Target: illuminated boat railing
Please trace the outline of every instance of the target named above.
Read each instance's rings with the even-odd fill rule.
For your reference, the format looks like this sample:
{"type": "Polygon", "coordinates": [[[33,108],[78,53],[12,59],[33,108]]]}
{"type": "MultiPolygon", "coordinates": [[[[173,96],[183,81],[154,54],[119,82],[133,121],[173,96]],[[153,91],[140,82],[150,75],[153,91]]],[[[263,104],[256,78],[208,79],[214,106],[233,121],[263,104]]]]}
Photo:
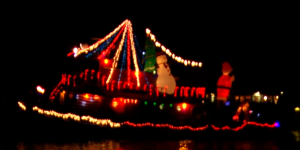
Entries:
{"type": "MultiPolygon", "coordinates": [[[[78,74],[73,75],[69,74],[63,74],[62,77],[61,81],[59,83],[55,88],[50,95],[50,98],[52,101],[63,88],[74,87],[86,83],[92,83],[97,85],[98,86],[102,87],[108,91],[115,91],[115,92],[126,89],[131,90],[138,90],[148,92],[150,96],[155,96],[157,97],[161,95],[155,85],[151,84],[144,83],[139,86],[134,82],[130,82],[121,80],[122,81],[115,80],[111,80],[111,82],[107,83],[106,82],[107,78],[106,74],[99,71],[92,70],[86,69],[85,71],[78,74]]],[[[191,97],[200,98],[204,98],[205,94],[205,88],[203,87],[196,87],[180,86],[182,87],[177,86],[175,89],[173,96],[176,98],[177,97],[183,97],[187,98],[191,97]]],[[[166,93],[162,93],[163,97],[166,97],[166,93]]],[[[133,81],[135,81],[134,78],[133,81]]]]}

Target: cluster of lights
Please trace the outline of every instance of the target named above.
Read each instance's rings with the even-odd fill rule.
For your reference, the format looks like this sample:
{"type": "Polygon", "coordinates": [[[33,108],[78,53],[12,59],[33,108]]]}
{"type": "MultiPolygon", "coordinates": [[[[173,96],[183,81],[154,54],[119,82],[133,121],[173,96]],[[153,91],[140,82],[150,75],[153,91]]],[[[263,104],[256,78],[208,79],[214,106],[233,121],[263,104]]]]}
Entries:
{"type": "Polygon", "coordinates": [[[193,67],[202,67],[202,62],[200,62],[184,59],[179,56],[178,56],[173,53],[168,49],[164,46],[159,43],[149,29],[146,29],[146,34],[149,35],[150,35],[151,40],[155,42],[156,47],[160,47],[163,52],[164,52],[173,59],[180,63],[184,64],[185,66],[189,65],[193,67]]]}
{"type": "Polygon", "coordinates": [[[139,68],[137,60],[137,56],[135,48],[134,40],[133,36],[132,25],[130,21],[129,22],[129,31],[130,41],[132,52],[133,59],[135,70],[136,71],[135,75],[137,79],[137,86],[140,87],[139,74],[138,75],[139,71],[139,68]]]}
{"type": "Polygon", "coordinates": [[[71,114],[72,113],[67,113],[65,114],[56,112],[52,110],[49,111],[41,109],[36,106],[34,108],[33,106],[33,111],[36,111],[41,114],[55,117],[62,118],[66,120],[67,119],[71,119],[75,121],[86,121],[92,124],[103,126],[108,126],[115,128],[122,126],[120,125],[122,124],[113,122],[111,120],[107,119],[98,119],[88,116],[84,116],[80,117],[79,115],[71,114]]]}
{"type": "MultiPolygon", "coordinates": [[[[201,131],[206,129],[210,126],[208,125],[201,127],[181,126],[175,126],[168,124],[163,124],[143,123],[132,123],[128,121],[121,123],[115,123],[108,119],[97,119],[89,116],[85,116],[79,117],[81,116],[69,113],[65,114],[61,113],[58,113],[52,110],[48,111],[41,109],[36,106],[34,108],[33,106],[33,111],[38,111],[40,114],[52,116],[65,119],[72,119],[76,121],[87,121],[92,124],[103,126],[107,126],[108,125],[115,128],[121,127],[121,125],[126,125],[134,127],[145,127],[147,126],[159,128],[167,128],[175,130],[183,130],[187,129],[193,131],[201,131]]],[[[273,128],[278,127],[280,126],[278,122],[274,122],[276,123],[270,125],[266,123],[264,124],[253,122],[248,122],[244,121],[244,124],[238,127],[232,128],[228,126],[221,127],[217,127],[213,125],[209,125],[215,130],[227,130],[238,131],[242,129],[247,125],[254,125],[260,127],[264,127],[273,128]]],[[[21,108],[25,107],[21,102],[17,102],[21,108]]]]}
{"type": "MultiPolygon", "coordinates": [[[[94,78],[93,75],[97,76],[97,82],[100,82],[100,79],[102,79],[102,86],[106,86],[106,89],[109,90],[114,91],[116,86],[117,88],[117,90],[126,89],[128,88],[132,90],[134,86],[134,83],[132,82],[126,82],[128,81],[123,82],[121,81],[117,82],[114,80],[113,80],[109,83],[105,83],[106,76],[100,76],[100,72],[98,70],[97,74],[92,72],[95,72],[95,70],[91,70],[91,77],[89,78],[93,79],[94,78]]],[[[199,95],[201,95],[203,99],[205,95],[205,88],[203,87],[197,87],[180,86],[182,87],[176,86],[175,89],[174,93],[174,97],[177,97],[178,95],[181,97],[194,97],[195,94],[196,98],[199,98],[199,95]]],[[[157,88],[156,88],[151,84],[149,85],[145,83],[142,87],[144,91],[148,91],[151,96],[152,96],[154,92],[156,96],[159,96],[160,94],[157,88]]],[[[57,94],[62,88],[62,86],[61,85],[65,83],[64,81],[65,76],[64,75],[61,81],[52,92],[50,96],[50,99],[54,99],[57,94]]],[[[84,74],[84,80],[86,81],[88,77],[88,74],[89,70],[85,70],[85,71],[86,72],[82,73],[81,80],[83,77],[84,74]]],[[[69,80],[72,79],[72,76],[70,76],[69,75],[68,82],[70,82],[69,80]]],[[[73,86],[76,86],[76,83],[74,79],[73,82],[73,86]]],[[[165,91],[164,91],[163,95],[165,98],[166,94],[165,91]]],[[[142,88],[140,87],[136,86],[137,89],[142,88]]],[[[73,76],[74,78],[76,75],[73,76]]]]}
{"type": "Polygon", "coordinates": [[[126,36],[128,23],[126,20],[126,24],[125,29],[123,32],[122,38],[120,42],[119,46],[113,59],[113,62],[112,67],[109,74],[108,79],[107,78],[106,83],[109,83],[113,74],[114,70],[117,68],[117,64],[119,63],[117,63],[119,59],[120,53],[122,49],[122,47],[124,43],[125,39],[125,34],[126,36]]]}
{"type": "Polygon", "coordinates": [[[101,39],[92,45],[86,48],[82,49],[77,49],[79,48],[74,49],[73,54],[74,52],[74,57],[76,57],[81,54],[84,53],[88,53],[88,52],[93,50],[98,47],[99,44],[101,44],[117,32],[123,25],[128,24],[126,23],[130,20],[125,20],[123,23],[118,26],[115,30],[110,33],[105,37],[101,39]]]}
{"type": "Polygon", "coordinates": [[[18,102],[19,107],[23,110],[25,111],[26,109],[25,105],[20,102],[18,102]]]}

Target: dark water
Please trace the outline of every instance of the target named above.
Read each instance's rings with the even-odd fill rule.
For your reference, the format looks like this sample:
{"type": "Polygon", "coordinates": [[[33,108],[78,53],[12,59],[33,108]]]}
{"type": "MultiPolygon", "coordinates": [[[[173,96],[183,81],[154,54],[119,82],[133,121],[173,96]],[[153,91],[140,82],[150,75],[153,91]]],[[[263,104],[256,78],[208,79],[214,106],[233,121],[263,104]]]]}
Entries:
{"type": "Polygon", "coordinates": [[[144,141],[142,140],[138,141],[134,140],[100,140],[98,141],[75,142],[73,143],[37,143],[33,141],[31,142],[25,142],[9,143],[1,144],[0,147],[1,150],[11,149],[22,150],[285,150],[283,149],[292,150],[299,150],[299,147],[284,145],[286,146],[281,146],[273,141],[244,141],[240,140],[230,141],[204,141],[182,140],[176,141],[172,140],[156,141],[148,140],[144,141]]]}

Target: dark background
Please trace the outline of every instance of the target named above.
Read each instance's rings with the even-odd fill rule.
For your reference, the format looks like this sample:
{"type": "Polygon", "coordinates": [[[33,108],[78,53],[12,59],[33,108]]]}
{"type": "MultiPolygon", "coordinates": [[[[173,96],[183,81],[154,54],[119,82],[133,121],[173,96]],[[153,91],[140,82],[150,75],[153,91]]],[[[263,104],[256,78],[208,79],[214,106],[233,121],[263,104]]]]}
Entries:
{"type": "Polygon", "coordinates": [[[4,15],[4,27],[3,34],[5,38],[1,55],[2,85],[11,88],[22,87],[34,87],[38,84],[53,88],[58,82],[63,72],[70,64],[66,58],[67,53],[71,52],[73,47],[82,42],[92,44],[91,37],[104,37],[126,19],[131,20],[134,32],[138,38],[140,46],[144,48],[145,40],[145,28],[151,29],[152,33],[156,35],[156,39],[176,54],[184,58],[203,62],[203,69],[186,67],[184,71],[177,67],[182,67],[181,64],[174,63],[169,59],[173,75],[180,77],[180,81],[192,86],[196,84],[205,86],[213,92],[217,81],[221,73],[221,65],[223,61],[228,61],[234,69],[235,81],[232,87],[240,91],[255,91],[260,90],[268,92],[286,91],[298,86],[299,81],[298,76],[299,25],[296,10],[283,4],[238,4],[234,3],[205,5],[196,3],[187,4],[170,2],[165,5],[161,3],[149,2],[142,4],[134,4],[128,5],[116,2],[112,4],[96,3],[41,3],[26,3],[13,4],[4,15]]]}

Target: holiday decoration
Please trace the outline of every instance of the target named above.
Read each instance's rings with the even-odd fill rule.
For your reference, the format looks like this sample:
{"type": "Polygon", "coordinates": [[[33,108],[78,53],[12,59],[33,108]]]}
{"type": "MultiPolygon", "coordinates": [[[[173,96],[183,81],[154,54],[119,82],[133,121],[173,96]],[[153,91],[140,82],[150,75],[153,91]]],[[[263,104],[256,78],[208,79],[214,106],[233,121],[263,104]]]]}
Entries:
{"type": "Polygon", "coordinates": [[[163,53],[158,53],[156,58],[157,66],[157,72],[158,76],[157,78],[156,85],[158,89],[159,92],[165,92],[168,94],[174,94],[175,89],[176,85],[176,83],[175,79],[171,73],[171,72],[170,68],[167,62],[167,58],[166,55],[162,54],[163,53]]]}
{"type": "Polygon", "coordinates": [[[229,63],[228,62],[224,62],[222,65],[222,70],[223,74],[219,79],[217,85],[217,100],[226,101],[227,101],[230,91],[232,83],[234,80],[234,76],[230,77],[229,74],[232,70],[232,69],[229,63]]]}
{"type": "Polygon", "coordinates": [[[178,56],[173,53],[168,49],[164,46],[159,43],[149,29],[146,29],[147,36],[148,35],[149,35],[152,41],[157,43],[154,44],[158,47],[160,47],[163,52],[164,52],[170,57],[180,63],[184,64],[185,66],[189,66],[187,65],[194,67],[202,67],[202,62],[192,61],[194,60],[183,59],[182,57],[178,56]]]}
{"type": "Polygon", "coordinates": [[[147,72],[151,72],[156,71],[155,65],[156,63],[156,54],[154,42],[150,39],[150,35],[148,33],[147,36],[145,48],[146,51],[144,59],[145,59],[145,64],[144,71],[147,72]]]}
{"type": "MultiPolygon", "coordinates": [[[[175,126],[168,124],[155,124],[147,122],[148,123],[132,123],[128,121],[121,123],[112,122],[111,120],[107,119],[100,119],[94,118],[90,116],[81,116],[70,113],[59,113],[55,111],[51,110],[44,110],[36,106],[32,108],[32,109],[40,114],[50,116],[61,118],[65,120],[71,119],[75,121],[82,122],[86,122],[97,125],[102,126],[109,126],[112,128],[119,128],[124,125],[127,125],[133,127],[146,127],[167,128],[174,130],[183,130],[187,129],[193,131],[200,131],[208,129],[209,125],[206,125],[202,127],[181,126],[175,126]]],[[[212,129],[217,131],[220,130],[225,130],[238,131],[242,129],[246,126],[248,125],[252,125],[262,127],[274,128],[277,127],[277,129],[280,125],[277,121],[273,124],[266,124],[268,123],[263,124],[254,122],[248,122],[244,121],[242,125],[238,127],[232,128],[228,126],[221,127],[217,127],[214,125],[210,125],[212,129]]],[[[18,102],[20,108],[26,111],[26,107],[20,102],[18,102]]]]}

